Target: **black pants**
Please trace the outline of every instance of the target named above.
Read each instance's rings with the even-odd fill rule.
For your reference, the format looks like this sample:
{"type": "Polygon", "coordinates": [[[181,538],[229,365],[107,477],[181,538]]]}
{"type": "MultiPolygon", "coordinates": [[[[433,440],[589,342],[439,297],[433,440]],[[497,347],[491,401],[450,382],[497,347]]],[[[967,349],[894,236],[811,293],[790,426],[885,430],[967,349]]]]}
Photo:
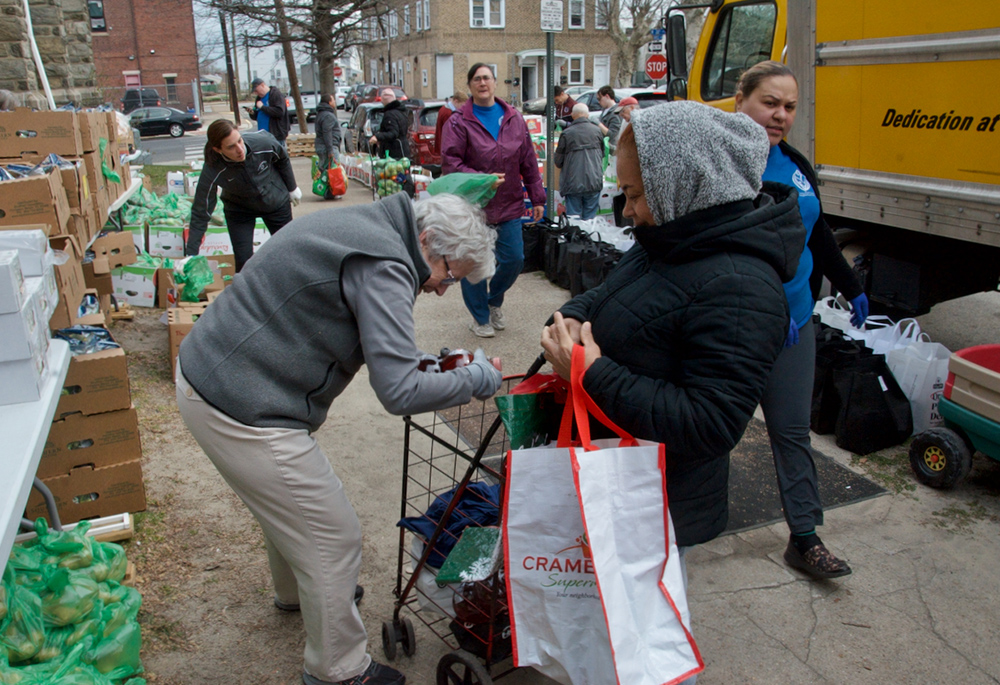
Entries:
{"type": "Polygon", "coordinates": [[[238,207],[225,206],[224,212],[230,237],[233,247],[236,272],[240,271],[253,254],[253,233],[257,217],[262,218],[270,234],[274,235],[277,231],[292,220],[291,201],[286,201],[282,206],[273,211],[265,213],[244,210],[238,207]]]}

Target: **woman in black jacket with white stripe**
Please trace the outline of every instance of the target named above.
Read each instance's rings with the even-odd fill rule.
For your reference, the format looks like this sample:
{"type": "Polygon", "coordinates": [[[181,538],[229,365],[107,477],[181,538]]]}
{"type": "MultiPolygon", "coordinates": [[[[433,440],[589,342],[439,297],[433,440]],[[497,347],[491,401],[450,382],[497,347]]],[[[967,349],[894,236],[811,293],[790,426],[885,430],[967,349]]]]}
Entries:
{"type": "Polygon", "coordinates": [[[242,133],[232,122],[220,119],[209,125],[205,150],[205,163],[200,176],[192,206],[189,232],[185,250],[185,256],[197,255],[217,199],[217,188],[221,188],[221,194],[227,226],[232,243],[236,270],[240,270],[253,254],[253,233],[256,220],[260,216],[272,235],[292,220],[291,206],[301,200],[302,194],[296,184],[287,150],[270,134],[263,131],[242,133]]]}

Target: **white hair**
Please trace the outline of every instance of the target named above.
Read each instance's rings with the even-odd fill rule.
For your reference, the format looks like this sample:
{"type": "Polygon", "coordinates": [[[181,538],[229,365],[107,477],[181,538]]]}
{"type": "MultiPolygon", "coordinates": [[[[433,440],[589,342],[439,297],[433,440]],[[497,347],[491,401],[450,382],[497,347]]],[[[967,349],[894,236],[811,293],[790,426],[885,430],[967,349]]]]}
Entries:
{"type": "Polygon", "coordinates": [[[573,106],[571,111],[571,115],[573,119],[581,118],[589,115],[589,106],[583,103],[578,103],[573,106]]]}
{"type": "Polygon", "coordinates": [[[467,277],[470,282],[475,283],[492,276],[495,270],[494,247],[497,233],[487,225],[482,210],[454,194],[439,194],[414,202],[414,209],[419,233],[427,232],[427,249],[431,257],[447,257],[457,261],[465,261],[473,264],[473,268],[467,277]]]}

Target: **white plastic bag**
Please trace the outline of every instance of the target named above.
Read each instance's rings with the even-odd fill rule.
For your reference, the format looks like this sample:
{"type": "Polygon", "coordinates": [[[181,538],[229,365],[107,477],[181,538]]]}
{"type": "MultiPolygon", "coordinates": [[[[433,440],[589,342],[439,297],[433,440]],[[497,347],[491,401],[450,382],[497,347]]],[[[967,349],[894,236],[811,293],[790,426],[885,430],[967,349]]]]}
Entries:
{"type": "Polygon", "coordinates": [[[938,411],[938,403],[942,394],[948,374],[948,365],[951,353],[945,346],[939,343],[917,340],[904,347],[890,350],[887,354],[887,363],[900,387],[910,402],[913,421],[913,435],[931,428],[943,425],[944,421],[938,411]]]}
{"type": "Polygon", "coordinates": [[[666,502],[663,445],[633,440],[610,422],[582,390],[582,346],[574,354],[574,381],[570,399],[583,448],[559,446],[569,444],[570,426],[564,421],[559,444],[509,453],[504,515],[505,567],[516,666],[531,666],[564,685],[602,684],[657,685],[681,680],[701,671],[704,665],[690,632],[684,581],[666,502]],[[585,417],[588,410],[623,438],[591,442],[585,417]]]}

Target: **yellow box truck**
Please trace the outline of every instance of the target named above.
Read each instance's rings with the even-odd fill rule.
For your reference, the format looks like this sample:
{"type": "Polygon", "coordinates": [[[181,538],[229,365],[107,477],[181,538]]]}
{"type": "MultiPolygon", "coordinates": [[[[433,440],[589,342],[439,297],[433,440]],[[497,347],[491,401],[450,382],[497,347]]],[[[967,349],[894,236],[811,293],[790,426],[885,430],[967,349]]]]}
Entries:
{"type": "Polygon", "coordinates": [[[870,300],[894,312],[917,314],[927,312],[933,304],[977,292],[996,290],[1000,279],[1000,2],[989,0],[715,0],[708,4],[675,6],[666,18],[670,94],[733,111],[737,79],[745,69],[766,58],[786,62],[799,80],[798,115],[788,140],[816,165],[825,209],[835,228],[853,229],[837,233],[848,236],[863,255],[857,260],[870,300]],[[694,12],[703,23],[688,70],[686,25],[694,12]]]}

